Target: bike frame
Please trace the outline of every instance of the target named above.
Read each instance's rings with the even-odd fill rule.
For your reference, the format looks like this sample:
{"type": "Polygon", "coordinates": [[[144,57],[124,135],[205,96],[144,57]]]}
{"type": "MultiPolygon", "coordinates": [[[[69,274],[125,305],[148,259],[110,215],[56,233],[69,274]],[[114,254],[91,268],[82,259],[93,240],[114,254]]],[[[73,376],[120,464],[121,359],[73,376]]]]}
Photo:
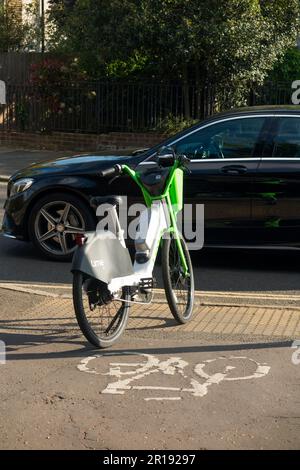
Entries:
{"type": "MultiPolygon", "coordinates": [[[[134,262],[133,271],[135,273],[128,276],[114,278],[108,285],[109,289],[113,294],[124,286],[138,286],[142,280],[152,278],[153,269],[156,261],[157,254],[162,238],[168,233],[173,233],[178,249],[182,266],[185,276],[189,276],[187,263],[181,243],[176,220],[177,220],[178,207],[174,207],[172,203],[170,194],[171,188],[177,189],[177,176],[183,171],[180,167],[180,163],[176,160],[171,170],[167,180],[164,192],[160,195],[155,197],[150,194],[141,182],[139,174],[126,165],[122,165],[122,171],[131,177],[141,190],[147,207],[154,219],[159,221],[155,228],[156,232],[153,235],[153,242],[150,251],[148,261],[143,263],[134,262]]],[[[115,206],[112,210],[112,216],[115,220],[117,231],[117,235],[122,245],[126,246],[115,206]]],[[[141,213],[141,218],[144,216],[141,213]]]]}

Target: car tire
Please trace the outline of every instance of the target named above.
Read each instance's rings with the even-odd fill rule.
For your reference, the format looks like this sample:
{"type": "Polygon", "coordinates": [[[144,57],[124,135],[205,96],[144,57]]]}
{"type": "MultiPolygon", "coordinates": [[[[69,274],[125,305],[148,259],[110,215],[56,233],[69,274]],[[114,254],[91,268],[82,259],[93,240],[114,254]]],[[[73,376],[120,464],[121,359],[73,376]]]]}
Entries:
{"type": "Polygon", "coordinates": [[[96,224],[93,213],[88,204],[78,197],[73,195],[61,192],[57,192],[42,197],[32,208],[29,215],[29,237],[38,252],[46,258],[58,261],[70,261],[76,248],[75,238],[77,233],[95,230],[96,224]]]}

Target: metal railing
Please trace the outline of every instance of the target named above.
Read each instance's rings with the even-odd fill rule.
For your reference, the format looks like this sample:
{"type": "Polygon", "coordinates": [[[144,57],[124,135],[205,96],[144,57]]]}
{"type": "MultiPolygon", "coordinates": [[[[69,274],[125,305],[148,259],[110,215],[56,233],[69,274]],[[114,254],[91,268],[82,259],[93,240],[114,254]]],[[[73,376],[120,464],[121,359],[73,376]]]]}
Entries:
{"type": "Polygon", "coordinates": [[[188,84],[165,82],[155,82],[151,83],[144,81],[134,82],[109,81],[102,81],[71,83],[58,87],[54,86],[40,90],[33,86],[8,84],[7,89],[6,105],[0,105],[0,129],[38,131],[52,131],[94,133],[113,131],[157,131],[164,130],[173,123],[190,122],[208,117],[216,112],[243,105],[270,105],[291,104],[292,89],[290,84],[280,84],[268,83],[261,87],[252,88],[238,100],[230,96],[230,90],[222,89],[217,91],[214,86],[200,87],[195,84],[188,84]]]}

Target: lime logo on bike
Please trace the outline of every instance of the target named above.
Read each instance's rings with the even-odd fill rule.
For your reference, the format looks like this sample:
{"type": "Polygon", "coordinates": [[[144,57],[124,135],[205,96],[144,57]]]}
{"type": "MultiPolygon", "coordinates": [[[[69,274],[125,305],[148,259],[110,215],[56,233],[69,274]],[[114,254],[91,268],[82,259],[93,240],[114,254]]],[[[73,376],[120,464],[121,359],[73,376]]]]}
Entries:
{"type": "Polygon", "coordinates": [[[97,268],[104,268],[104,261],[101,259],[97,260],[91,260],[91,263],[92,267],[97,268]]]}

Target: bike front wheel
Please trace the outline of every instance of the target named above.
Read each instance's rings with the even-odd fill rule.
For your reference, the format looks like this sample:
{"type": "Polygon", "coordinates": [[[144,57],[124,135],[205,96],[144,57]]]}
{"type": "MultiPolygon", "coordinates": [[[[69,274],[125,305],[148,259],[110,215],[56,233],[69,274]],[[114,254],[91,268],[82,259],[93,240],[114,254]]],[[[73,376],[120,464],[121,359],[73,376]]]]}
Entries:
{"type": "Polygon", "coordinates": [[[163,241],[162,250],[162,272],[166,296],[170,309],[176,321],[181,324],[188,322],[192,317],[194,302],[194,282],[193,267],[187,246],[181,234],[179,234],[181,244],[188,268],[188,272],[185,274],[182,264],[176,239],[174,234],[170,233],[163,241]]]}
{"type": "Polygon", "coordinates": [[[129,314],[130,305],[128,302],[130,299],[130,294],[125,287],[119,292],[118,299],[114,299],[108,289],[106,284],[94,278],[85,275],[80,272],[75,272],[73,279],[73,303],[77,321],[82,332],[88,341],[97,348],[107,348],[116,342],[120,337],[126,326],[129,314]]]}

